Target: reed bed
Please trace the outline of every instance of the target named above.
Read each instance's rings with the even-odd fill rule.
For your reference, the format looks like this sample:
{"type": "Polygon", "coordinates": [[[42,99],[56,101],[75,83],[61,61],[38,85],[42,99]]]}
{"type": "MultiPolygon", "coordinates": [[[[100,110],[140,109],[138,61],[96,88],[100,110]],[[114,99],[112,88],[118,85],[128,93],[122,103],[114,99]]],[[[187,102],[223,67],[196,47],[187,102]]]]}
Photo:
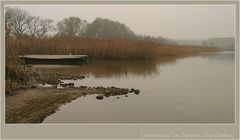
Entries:
{"type": "Polygon", "coordinates": [[[177,56],[187,54],[199,53],[204,52],[219,51],[219,49],[210,47],[190,46],[168,45],[162,45],[148,41],[137,40],[105,39],[84,38],[64,37],[54,37],[42,39],[36,39],[29,37],[24,37],[20,38],[10,38],[10,43],[6,45],[8,49],[12,49],[17,50],[17,54],[63,54],[67,55],[70,54],[85,54],[92,58],[109,59],[153,59],[161,57],[172,56],[177,56]]]}
{"type": "Polygon", "coordinates": [[[18,86],[18,85],[22,85],[26,84],[29,79],[29,74],[20,64],[22,63],[15,57],[6,57],[5,77],[5,91],[6,95],[11,95],[15,94],[15,91],[18,86]]]}
{"type": "Polygon", "coordinates": [[[8,36],[6,39],[6,79],[6,95],[12,95],[16,89],[17,85],[22,84],[26,84],[29,79],[29,73],[20,65],[21,61],[17,57],[18,55],[35,54],[66,54],[64,55],[73,54],[83,54],[88,55],[91,59],[95,59],[120,60],[136,60],[147,61],[151,59],[157,59],[161,58],[162,60],[168,57],[176,57],[195,54],[205,52],[220,51],[219,49],[215,48],[195,46],[164,45],[159,44],[148,41],[139,40],[105,39],[84,38],[64,37],[55,37],[40,39],[33,38],[28,36],[25,36],[17,38],[8,36]]]}

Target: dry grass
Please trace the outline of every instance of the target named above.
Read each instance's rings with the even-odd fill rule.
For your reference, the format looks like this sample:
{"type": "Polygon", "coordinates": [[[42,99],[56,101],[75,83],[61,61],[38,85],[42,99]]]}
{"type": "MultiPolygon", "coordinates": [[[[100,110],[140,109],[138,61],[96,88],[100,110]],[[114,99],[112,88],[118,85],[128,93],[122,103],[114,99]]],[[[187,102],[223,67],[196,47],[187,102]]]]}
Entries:
{"type": "Polygon", "coordinates": [[[23,93],[21,93],[15,96],[11,96],[7,98],[6,99],[6,123],[41,123],[45,117],[55,112],[59,106],[68,102],[70,102],[75,99],[81,96],[81,91],[77,92],[74,92],[74,90],[44,89],[28,89],[30,90],[19,91],[23,93]]]}
{"type": "Polygon", "coordinates": [[[24,85],[28,82],[29,78],[29,73],[27,72],[22,68],[18,65],[6,65],[6,73],[5,82],[6,80],[5,85],[5,91],[6,95],[11,95],[15,94],[16,89],[18,85],[24,85]]]}
{"type": "Polygon", "coordinates": [[[18,54],[20,54],[22,47],[20,47],[16,40],[13,38],[6,38],[6,59],[5,76],[5,91],[6,95],[10,95],[14,94],[16,89],[17,85],[26,84],[26,83],[29,79],[29,75],[20,64],[21,64],[21,62],[17,57],[18,54]]]}
{"type": "Polygon", "coordinates": [[[34,54],[83,54],[87,55],[91,58],[97,59],[120,60],[124,60],[128,59],[135,60],[143,60],[163,58],[170,57],[176,57],[190,55],[203,52],[219,51],[219,49],[206,47],[192,46],[163,45],[157,44],[149,41],[145,41],[113,39],[101,39],[85,38],[63,37],[55,37],[40,39],[36,39],[31,37],[25,36],[18,38],[8,36],[6,39],[6,94],[10,95],[15,92],[16,85],[23,84],[27,82],[29,78],[28,74],[24,68],[20,65],[21,61],[17,57],[17,55],[34,54]]]}
{"type": "Polygon", "coordinates": [[[111,59],[152,59],[161,57],[172,56],[177,56],[185,54],[205,52],[208,51],[218,51],[218,49],[214,48],[194,46],[188,46],[166,45],[162,45],[158,44],[148,41],[126,40],[114,39],[115,40],[103,39],[84,38],[64,37],[55,37],[38,40],[28,37],[24,37],[19,39],[12,39],[10,43],[6,45],[9,49],[13,48],[17,49],[20,54],[71,54],[69,53],[76,54],[85,54],[92,58],[111,59]]]}

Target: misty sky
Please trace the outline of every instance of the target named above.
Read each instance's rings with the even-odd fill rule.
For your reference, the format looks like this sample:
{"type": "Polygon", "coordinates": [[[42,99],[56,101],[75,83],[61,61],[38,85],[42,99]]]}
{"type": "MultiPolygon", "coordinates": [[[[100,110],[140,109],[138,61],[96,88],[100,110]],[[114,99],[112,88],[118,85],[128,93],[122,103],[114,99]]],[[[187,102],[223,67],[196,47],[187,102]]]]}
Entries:
{"type": "Polygon", "coordinates": [[[108,18],[125,24],[136,33],[139,34],[155,36],[162,36],[167,38],[176,39],[205,39],[211,37],[227,37],[234,36],[235,32],[235,5],[228,4],[210,5],[203,4],[195,5],[191,4],[183,5],[184,4],[175,5],[171,4],[145,5],[141,4],[137,5],[132,5],[122,4],[114,5],[110,4],[104,5],[77,4],[73,5],[56,5],[54,4],[50,5],[46,5],[21,4],[17,5],[5,5],[12,7],[18,7],[27,11],[34,16],[38,16],[42,18],[48,18],[53,19],[55,23],[61,20],[66,17],[72,16],[76,16],[91,22],[97,17],[108,18]]]}

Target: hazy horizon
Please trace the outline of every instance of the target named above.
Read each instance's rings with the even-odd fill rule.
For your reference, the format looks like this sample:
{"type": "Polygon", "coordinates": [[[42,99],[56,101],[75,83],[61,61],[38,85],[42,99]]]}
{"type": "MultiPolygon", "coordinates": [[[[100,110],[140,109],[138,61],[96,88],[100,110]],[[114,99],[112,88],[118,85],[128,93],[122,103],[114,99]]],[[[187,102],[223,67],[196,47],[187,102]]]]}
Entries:
{"type": "Polygon", "coordinates": [[[171,39],[183,39],[200,40],[209,38],[228,37],[235,37],[235,5],[227,4],[196,5],[192,4],[177,5],[175,4],[143,5],[139,4],[133,5],[121,4],[117,5],[111,4],[103,4],[99,5],[95,4],[78,4],[74,5],[66,4],[63,5],[57,4],[52,5],[48,4],[9,4],[5,6],[14,7],[18,7],[27,11],[34,16],[38,16],[42,18],[46,18],[53,19],[55,24],[66,17],[75,16],[85,20],[88,22],[92,22],[96,17],[106,18],[123,23],[127,26],[133,31],[137,34],[155,36],[160,36],[171,39]]]}

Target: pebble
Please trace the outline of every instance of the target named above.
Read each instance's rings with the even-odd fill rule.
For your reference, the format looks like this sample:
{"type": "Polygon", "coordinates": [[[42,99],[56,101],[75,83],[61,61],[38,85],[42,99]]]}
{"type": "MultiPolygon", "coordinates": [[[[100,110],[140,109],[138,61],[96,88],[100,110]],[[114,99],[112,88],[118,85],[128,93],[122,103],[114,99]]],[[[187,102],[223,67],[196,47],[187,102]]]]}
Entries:
{"type": "Polygon", "coordinates": [[[36,85],[32,85],[31,88],[33,88],[33,89],[38,87],[34,86],[36,85]]]}
{"type": "Polygon", "coordinates": [[[134,92],[134,89],[132,88],[131,87],[130,92],[134,92]]]}
{"type": "Polygon", "coordinates": [[[137,89],[133,91],[135,92],[134,93],[138,95],[140,92],[141,91],[137,89]]]}
{"type": "Polygon", "coordinates": [[[104,97],[102,95],[98,95],[97,97],[96,95],[96,99],[101,100],[103,100],[104,97]]]}

